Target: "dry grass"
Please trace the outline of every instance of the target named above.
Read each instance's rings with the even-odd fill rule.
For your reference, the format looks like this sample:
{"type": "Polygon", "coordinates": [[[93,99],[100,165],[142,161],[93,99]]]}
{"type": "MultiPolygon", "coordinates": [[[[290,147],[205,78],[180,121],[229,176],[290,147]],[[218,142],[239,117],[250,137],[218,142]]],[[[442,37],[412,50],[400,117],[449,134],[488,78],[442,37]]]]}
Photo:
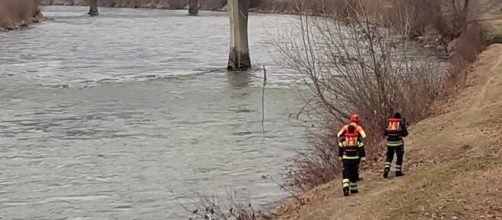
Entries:
{"type": "Polygon", "coordinates": [[[226,198],[221,198],[217,196],[205,196],[197,194],[199,200],[195,208],[190,209],[181,203],[179,203],[180,207],[181,207],[190,214],[189,220],[217,219],[218,220],[257,220],[268,219],[267,216],[260,211],[254,209],[250,202],[243,202],[241,198],[237,194],[234,190],[230,192],[227,192],[226,198]]]}
{"type": "Polygon", "coordinates": [[[502,12],[498,13],[500,14],[487,14],[482,16],[478,19],[485,31],[485,38],[487,42],[491,44],[496,43],[502,43],[502,12]]]}
{"type": "Polygon", "coordinates": [[[411,134],[406,143],[405,163],[408,171],[406,176],[399,178],[382,179],[378,173],[365,173],[359,195],[343,198],[340,191],[340,183],[336,180],[315,189],[301,196],[296,200],[278,209],[277,219],[437,219],[493,219],[502,218],[501,184],[502,180],[502,138],[499,133],[502,129],[502,59],[502,44],[496,44],[491,46],[481,54],[468,78],[466,87],[448,101],[440,105],[444,108],[444,113],[420,122],[411,128],[411,134]]]}
{"type": "Polygon", "coordinates": [[[389,193],[382,196],[379,203],[373,208],[376,210],[381,210],[377,215],[384,218],[397,219],[428,219],[432,218],[461,219],[478,219],[484,216],[489,218],[498,217],[502,217],[502,197],[497,197],[502,191],[502,179],[498,177],[502,174],[502,159],[492,155],[490,156],[475,157],[467,156],[440,164],[429,169],[420,170],[405,180],[408,184],[403,184],[389,193]],[[394,212],[388,210],[400,210],[394,212]]]}
{"type": "Polygon", "coordinates": [[[35,22],[38,22],[41,16],[38,9],[39,1],[37,0],[0,0],[0,28],[10,29],[19,28],[17,27],[28,25],[35,22]]]}

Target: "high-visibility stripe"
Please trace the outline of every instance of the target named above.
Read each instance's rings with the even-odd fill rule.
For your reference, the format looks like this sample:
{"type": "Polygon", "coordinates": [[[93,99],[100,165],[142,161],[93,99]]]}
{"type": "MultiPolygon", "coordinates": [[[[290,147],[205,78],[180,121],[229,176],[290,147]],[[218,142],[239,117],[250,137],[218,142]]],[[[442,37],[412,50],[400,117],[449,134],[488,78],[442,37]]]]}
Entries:
{"type": "Polygon", "coordinates": [[[350,160],[356,159],[360,159],[360,157],[358,156],[349,156],[343,155],[342,159],[352,159],[350,160]]]}
{"type": "Polygon", "coordinates": [[[388,168],[389,168],[391,164],[390,162],[385,162],[385,166],[383,167],[388,168]]]}
{"type": "Polygon", "coordinates": [[[403,145],[403,141],[388,141],[387,144],[387,146],[392,147],[396,147],[401,146],[403,145]]]}
{"type": "Polygon", "coordinates": [[[350,186],[353,187],[353,186],[357,186],[357,183],[353,182],[350,182],[350,186]]]}
{"type": "Polygon", "coordinates": [[[349,187],[349,181],[350,183],[349,179],[343,179],[342,182],[342,187],[349,187]]]}
{"type": "Polygon", "coordinates": [[[351,149],[351,148],[353,149],[360,148],[365,146],[363,142],[361,142],[356,146],[352,146],[354,147],[347,146],[346,142],[342,142],[340,147],[346,148],[347,149],[351,149]]]}
{"type": "Polygon", "coordinates": [[[401,165],[396,165],[396,169],[397,171],[401,171],[402,167],[401,165]]]}
{"type": "Polygon", "coordinates": [[[366,134],[364,130],[363,131],[362,127],[358,126],[358,129],[357,129],[362,138],[366,138],[366,134]]]}

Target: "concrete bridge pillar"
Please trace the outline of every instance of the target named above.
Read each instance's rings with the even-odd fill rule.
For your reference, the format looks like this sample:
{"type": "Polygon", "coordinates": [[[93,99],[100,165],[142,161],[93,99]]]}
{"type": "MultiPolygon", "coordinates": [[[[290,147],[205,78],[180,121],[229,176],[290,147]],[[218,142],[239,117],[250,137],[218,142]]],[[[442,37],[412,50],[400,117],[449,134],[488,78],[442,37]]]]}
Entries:
{"type": "Polygon", "coordinates": [[[236,71],[249,69],[251,67],[251,63],[249,54],[248,39],[248,33],[247,29],[248,23],[249,0],[228,0],[229,11],[230,15],[230,51],[228,65],[228,70],[236,71]]]}
{"type": "Polygon", "coordinates": [[[91,16],[96,16],[100,13],[98,13],[98,8],[97,1],[99,0],[89,0],[89,3],[90,9],[88,13],[91,16]]]}
{"type": "Polygon", "coordinates": [[[193,15],[194,16],[198,15],[199,8],[198,7],[198,0],[189,0],[189,15],[193,15]]]}

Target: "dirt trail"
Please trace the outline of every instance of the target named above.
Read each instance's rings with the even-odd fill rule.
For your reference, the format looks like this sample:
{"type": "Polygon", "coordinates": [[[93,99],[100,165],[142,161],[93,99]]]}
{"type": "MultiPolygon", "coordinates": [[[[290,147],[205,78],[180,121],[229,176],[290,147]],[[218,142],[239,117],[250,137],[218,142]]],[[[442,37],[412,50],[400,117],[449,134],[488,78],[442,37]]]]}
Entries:
{"type": "Polygon", "coordinates": [[[339,180],[323,185],[301,196],[299,200],[293,201],[278,209],[278,219],[419,219],[502,219],[502,143],[502,71],[502,44],[492,45],[480,55],[469,76],[467,87],[444,105],[446,113],[424,120],[411,128],[411,134],[406,142],[405,165],[407,173],[404,177],[384,179],[378,173],[364,173],[365,180],[360,183],[360,194],[348,197],[342,197],[339,180]]]}

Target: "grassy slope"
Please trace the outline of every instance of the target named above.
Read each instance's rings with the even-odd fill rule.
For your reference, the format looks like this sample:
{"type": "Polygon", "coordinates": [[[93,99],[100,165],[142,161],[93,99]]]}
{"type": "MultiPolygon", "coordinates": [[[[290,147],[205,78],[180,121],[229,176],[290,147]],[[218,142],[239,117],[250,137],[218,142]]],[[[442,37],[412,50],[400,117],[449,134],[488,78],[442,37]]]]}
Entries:
{"type": "Polygon", "coordinates": [[[482,25],[485,30],[486,34],[486,38],[489,43],[502,43],[502,13],[498,13],[500,14],[486,14],[482,16],[478,19],[482,25]]]}
{"type": "Polygon", "coordinates": [[[469,76],[467,87],[461,90],[456,97],[443,104],[444,113],[420,122],[411,128],[411,136],[407,138],[405,160],[408,171],[406,176],[399,178],[382,179],[378,173],[366,173],[360,187],[361,194],[345,198],[341,195],[340,182],[337,180],[317,188],[303,195],[299,199],[279,208],[277,219],[429,219],[433,218],[464,219],[502,218],[502,134],[502,53],[502,44],[494,44],[482,53],[469,76]]]}

